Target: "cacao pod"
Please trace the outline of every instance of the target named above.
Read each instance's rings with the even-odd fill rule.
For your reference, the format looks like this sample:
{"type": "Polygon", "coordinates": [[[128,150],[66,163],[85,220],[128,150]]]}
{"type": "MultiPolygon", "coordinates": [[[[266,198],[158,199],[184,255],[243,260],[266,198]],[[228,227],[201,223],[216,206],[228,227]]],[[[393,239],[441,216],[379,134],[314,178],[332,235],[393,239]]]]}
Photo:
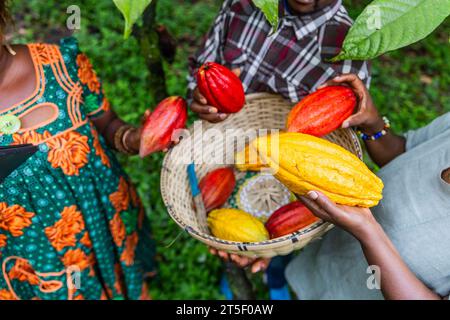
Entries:
{"type": "Polygon", "coordinates": [[[269,233],[271,238],[276,238],[292,233],[305,227],[310,225],[319,220],[311,211],[307,208],[299,201],[294,201],[280,208],[273,213],[268,220],[265,225],[269,233]]]}
{"type": "Polygon", "coordinates": [[[219,168],[208,173],[200,180],[199,186],[202,196],[206,211],[209,212],[210,210],[218,208],[225,204],[228,199],[232,193],[236,184],[236,181],[233,169],[229,168],[219,168]]]}
{"type": "Polygon", "coordinates": [[[241,210],[235,209],[217,209],[210,212],[208,216],[208,225],[213,235],[218,238],[231,241],[242,242],[258,242],[267,240],[270,237],[262,222],[253,216],[241,210]]]}
{"type": "Polygon", "coordinates": [[[276,139],[271,136],[255,139],[249,146],[257,151],[259,156],[273,172],[274,176],[296,195],[304,195],[313,189],[323,193],[336,203],[350,206],[373,207],[382,199],[383,182],[373,173],[367,167],[359,158],[343,148],[326,140],[309,135],[298,133],[280,133],[276,139]],[[278,142],[278,146],[271,146],[271,139],[278,142]],[[272,154],[268,156],[266,150],[272,150],[272,154]]]}
{"type": "Polygon", "coordinates": [[[199,91],[207,100],[209,105],[216,107],[220,113],[235,113],[241,110],[245,103],[245,93],[240,79],[231,71],[222,65],[212,62],[207,62],[198,69],[197,76],[197,83],[199,91]]]}
{"type": "Polygon", "coordinates": [[[235,165],[238,170],[243,171],[259,171],[266,166],[264,166],[264,165],[258,157],[256,152],[252,155],[250,155],[250,152],[249,145],[246,145],[246,147],[235,155],[235,165]]]}
{"type": "Polygon", "coordinates": [[[301,100],[289,113],[287,121],[287,128],[288,132],[296,132],[308,134],[320,137],[326,135],[335,130],[341,127],[343,122],[353,113],[357,100],[355,94],[350,88],[342,86],[330,86],[318,90],[301,100]]]}
{"type": "Polygon", "coordinates": [[[140,156],[143,157],[155,152],[164,150],[170,146],[172,142],[172,135],[175,130],[185,128],[187,117],[187,105],[184,99],[180,97],[174,96],[165,99],[159,103],[155,109],[146,120],[143,126],[140,144],[140,156]]]}

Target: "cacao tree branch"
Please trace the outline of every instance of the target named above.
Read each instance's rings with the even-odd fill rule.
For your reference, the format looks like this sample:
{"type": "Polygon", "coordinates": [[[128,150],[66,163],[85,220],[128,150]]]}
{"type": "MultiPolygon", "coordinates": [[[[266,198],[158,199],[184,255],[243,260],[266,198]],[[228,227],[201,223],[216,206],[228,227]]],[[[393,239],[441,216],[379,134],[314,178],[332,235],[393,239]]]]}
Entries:
{"type": "Polygon", "coordinates": [[[137,39],[139,43],[142,56],[144,57],[148,72],[147,82],[149,93],[155,102],[161,101],[168,96],[166,84],[166,80],[159,43],[159,37],[157,31],[156,16],[157,0],[153,0],[151,4],[146,8],[143,14],[143,23],[134,29],[133,34],[137,39]]]}
{"type": "Polygon", "coordinates": [[[230,288],[233,294],[234,300],[255,300],[256,298],[255,294],[253,290],[252,285],[246,274],[245,270],[238,267],[232,263],[228,262],[226,265],[226,273],[230,288]]]}

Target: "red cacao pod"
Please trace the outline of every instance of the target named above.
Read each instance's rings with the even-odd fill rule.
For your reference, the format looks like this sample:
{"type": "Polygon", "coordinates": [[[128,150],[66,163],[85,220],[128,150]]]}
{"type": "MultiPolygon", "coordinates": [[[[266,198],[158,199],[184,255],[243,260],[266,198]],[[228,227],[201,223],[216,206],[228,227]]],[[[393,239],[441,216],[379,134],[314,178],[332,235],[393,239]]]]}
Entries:
{"type": "Polygon", "coordinates": [[[271,239],[280,237],[291,233],[301,229],[319,220],[316,216],[313,215],[311,211],[307,208],[299,201],[295,201],[288,204],[280,208],[273,213],[267,221],[265,225],[270,235],[271,239]]]}
{"type": "Polygon", "coordinates": [[[316,91],[309,95],[299,102],[289,113],[287,121],[287,126],[288,132],[295,132],[313,135],[319,137],[326,135],[339,128],[346,119],[353,113],[357,100],[355,94],[350,88],[342,86],[329,86],[316,91]]]}
{"type": "Polygon", "coordinates": [[[205,208],[207,212],[220,207],[225,204],[228,199],[232,193],[235,187],[236,181],[233,169],[229,168],[219,168],[208,173],[200,180],[199,186],[202,196],[204,202],[205,208]]]}
{"type": "Polygon", "coordinates": [[[216,107],[220,113],[235,113],[241,110],[245,103],[245,93],[240,79],[231,71],[222,65],[212,62],[207,62],[198,69],[197,76],[197,83],[199,91],[207,100],[209,105],[216,107]]]}
{"type": "Polygon", "coordinates": [[[152,153],[163,150],[169,147],[172,141],[172,135],[175,130],[185,128],[187,117],[187,105],[184,99],[180,97],[174,96],[165,99],[159,103],[155,109],[146,120],[143,126],[140,144],[140,156],[144,157],[152,153]]]}

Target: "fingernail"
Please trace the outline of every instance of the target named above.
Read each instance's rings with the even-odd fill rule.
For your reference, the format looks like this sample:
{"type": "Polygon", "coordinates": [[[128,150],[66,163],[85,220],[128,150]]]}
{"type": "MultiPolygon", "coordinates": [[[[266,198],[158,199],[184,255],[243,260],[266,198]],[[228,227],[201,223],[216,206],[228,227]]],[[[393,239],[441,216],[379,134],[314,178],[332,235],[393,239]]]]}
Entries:
{"type": "Polygon", "coordinates": [[[218,112],[217,108],[213,107],[212,107],[210,108],[209,109],[209,113],[217,113],[218,112]]]}
{"type": "Polygon", "coordinates": [[[221,119],[225,119],[227,116],[227,114],[222,114],[224,113],[220,114],[219,116],[221,119]]]}
{"type": "Polygon", "coordinates": [[[343,78],[340,76],[338,76],[333,79],[337,80],[341,80],[343,78]]]}
{"type": "Polygon", "coordinates": [[[307,194],[309,198],[313,200],[317,200],[319,196],[317,193],[318,192],[313,191],[309,191],[311,192],[307,192],[309,193],[307,194]]]}
{"type": "Polygon", "coordinates": [[[344,129],[349,127],[349,124],[346,120],[344,123],[343,121],[342,128],[344,128],[344,129]]]}
{"type": "Polygon", "coordinates": [[[201,98],[203,99],[200,99],[202,104],[207,104],[207,100],[205,98],[201,98]]]}
{"type": "Polygon", "coordinates": [[[257,273],[261,270],[261,266],[259,266],[255,267],[255,269],[253,271],[253,273],[257,273]]]}

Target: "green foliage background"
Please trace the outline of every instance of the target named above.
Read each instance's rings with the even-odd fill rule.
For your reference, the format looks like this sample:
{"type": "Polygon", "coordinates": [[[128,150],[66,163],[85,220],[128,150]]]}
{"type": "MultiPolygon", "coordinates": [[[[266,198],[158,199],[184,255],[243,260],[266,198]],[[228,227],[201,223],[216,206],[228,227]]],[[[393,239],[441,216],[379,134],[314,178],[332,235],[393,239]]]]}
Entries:
{"type": "MultiPolygon", "coordinates": [[[[135,39],[123,40],[123,19],[111,0],[67,0],[51,1],[30,0],[26,1],[14,1],[13,10],[16,17],[16,27],[13,38],[13,42],[40,41],[54,41],[65,34],[66,7],[75,3],[81,7],[82,29],[75,34],[82,48],[91,58],[104,84],[105,89],[116,111],[127,121],[137,124],[145,109],[157,104],[146,92],[145,82],[146,70],[135,39]]],[[[450,24],[448,19],[437,31],[420,43],[381,57],[372,63],[373,78],[371,92],[381,112],[391,118],[394,130],[400,132],[425,125],[440,114],[450,111],[450,51],[449,46],[450,24]]],[[[222,271],[220,262],[209,254],[203,245],[184,234],[167,215],[159,193],[159,182],[161,155],[155,155],[145,161],[135,157],[127,158],[121,156],[121,161],[137,186],[151,220],[154,234],[158,247],[159,277],[150,290],[155,299],[214,299],[221,298],[218,287],[222,271]],[[180,235],[171,247],[166,246],[180,235]]],[[[213,0],[159,0],[158,21],[166,26],[180,40],[175,64],[165,65],[169,94],[174,95],[184,95],[186,91],[187,57],[195,51],[218,11],[221,1],[213,0]]],[[[356,0],[343,0],[354,19],[370,1],[356,0]]],[[[261,277],[254,277],[255,286],[261,287],[261,277]]],[[[267,298],[267,293],[260,289],[258,297],[267,298]]]]}

